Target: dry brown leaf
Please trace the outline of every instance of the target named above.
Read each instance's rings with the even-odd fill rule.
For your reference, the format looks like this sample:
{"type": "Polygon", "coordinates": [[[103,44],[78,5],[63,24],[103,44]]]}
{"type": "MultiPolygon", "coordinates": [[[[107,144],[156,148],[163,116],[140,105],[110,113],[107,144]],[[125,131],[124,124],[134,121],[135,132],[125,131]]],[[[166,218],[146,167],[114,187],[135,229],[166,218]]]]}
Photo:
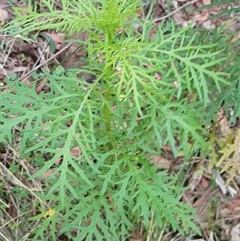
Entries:
{"type": "Polygon", "coordinates": [[[156,155],[153,155],[149,158],[151,158],[151,164],[152,164],[164,169],[169,169],[170,167],[171,160],[168,159],[164,157],[156,155]]]}
{"type": "Polygon", "coordinates": [[[198,167],[193,173],[191,176],[191,178],[189,180],[189,186],[191,191],[194,191],[201,181],[201,180],[203,177],[203,173],[204,171],[202,167],[198,167]]]}
{"type": "Polygon", "coordinates": [[[162,74],[158,72],[156,72],[155,71],[154,76],[156,80],[161,80],[162,78],[162,74]]]}
{"type": "Polygon", "coordinates": [[[178,5],[178,1],[176,1],[174,0],[173,3],[174,9],[178,9],[179,8],[178,5]]]}
{"type": "MultiPolygon", "coordinates": [[[[48,169],[45,173],[42,173],[44,174],[38,177],[40,180],[48,179],[47,178],[52,175],[52,173],[56,170],[53,168],[48,169]]],[[[41,169],[38,168],[36,168],[32,170],[31,173],[32,174],[38,173],[37,172],[41,169]]],[[[36,189],[35,189],[35,191],[41,191],[36,189]]]]}
{"type": "Polygon", "coordinates": [[[62,43],[63,41],[62,36],[61,38],[60,34],[56,33],[50,33],[46,31],[41,32],[47,35],[54,41],[56,45],[62,43]]]}
{"type": "Polygon", "coordinates": [[[226,137],[232,134],[233,131],[232,130],[229,126],[228,124],[228,120],[225,114],[223,109],[221,108],[219,112],[218,113],[219,123],[221,132],[224,137],[226,137]]]}
{"type": "Polygon", "coordinates": [[[231,234],[231,237],[230,241],[239,241],[240,239],[240,223],[238,224],[234,227],[232,228],[231,232],[230,236],[231,234]]]}
{"type": "Polygon", "coordinates": [[[240,30],[232,39],[230,42],[232,44],[234,44],[239,38],[240,40],[240,30]]]}
{"type": "Polygon", "coordinates": [[[209,16],[209,12],[203,12],[201,13],[201,17],[198,21],[199,26],[200,25],[204,23],[208,18],[209,16]]]}
{"type": "Polygon", "coordinates": [[[13,45],[14,52],[15,51],[20,53],[21,51],[24,55],[29,56],[34,60],[32,61],[36,62],[38,59],[39,54],[38,53],[34,48],[34,46],[32,44],[18,41],[15,41],[13,45]]]}
{"type": "Polygon", "coordinates": [[[225,207],[232,211],[233,211],[238,208],[240,208],[240,197],[234,197],[236,198],[231,198],[228,200],[227,201],[225,204],[225,207]]]}
{"type": "Polygon", "coordinates": [[[210,30],[215,29],[215,25],[213,24],[211,20],[206,20],[208,21],[203,22],[202,26],[206,29],[210,30]]]}
{"type": "Polygon", "coordinates": [[[0,74],[0,81],[3,81],[5,77],[5,75],[4,74],[0,74]]]}
{"type": "Polygon", "coordinates": [[[173,16],[174,21],[178,24],[177,25],[183,26],[183,25],[185,21],[183,18],[184,14],[183,13],[179,11],[180,12],[176,12],[173,16]]]}
{"type": "Polygon", "coordinates": [[[12,217],[11,218],[15,219],[18,215],[18,211],[16,206],[10,197],[10,205],[8,210],[8,214],[12,217]]]}
{"type": "Polygon", "coordinates": [[[45,85],[46,81],[47,80],[44,79],[40,80],[37,87],[36,88],[36,92],[39,94],[41,92],[45,85]]]}
{"type": "Polygon", "coordinates": [[[199,185],[199,188],[203,190],[204,189],[206,189],[209,185],[209,181],[204,177],[202,177],[200,181],[198,187],[199,185]]]}
{"type": "Polygon", "coordinates": [[[220,12],[221,11],[221,7],[214,6],[209,9],[209,13],[214,15],[220,12]]]}
{"type": "Polygon", "coordinates": [[[222,208],[221,207],[220,212],[221,217],[226,218],[224,217],[229,217],[232,213],[228,208],[222,208]]]}
{"type": "Polygon", "coordinates": [[[195,1],[195,5],[198,9],[199,8],[203,6],[202,2],[198,1],[196,3],[195,1]]]}
{"type": "Polygon", "coordinates": [[[4,9],[0,8],[0,22],[4,22],[3,23],[7,21],[8,19],[9,21],[9,16],[8,12],[4,9]]]}
{"type": "Polygon", "coordinates": [[[205,223],[207,221],[211,207],[208,196],[210,196],[210,193],[205,193],[194,203],[193,207],[197,209],[198,213],[198,217],[200,222],[203,223],[205,223]]]}
{"type": "Polygon", "coordinates": [[[70,154],[73,156],[77,157],[81,156],[81,149],[80,151],[79,147],[74,147],[76,148],[73,148],[70,150],[70,154]]]}
{"type": "Polygon", "coordinates": [[[19,72],[23,72],[27,70],[27,67],[19,66],[20,67],[8,68],[0,69],[0,74],[3,75],[14,73],[19,72]]]}
{"type": "Polygon", "coordinates": [[[203,1],[203,5],[207,5],[211,4],[211,0],[203,0],[202,3],[203,1]]]}

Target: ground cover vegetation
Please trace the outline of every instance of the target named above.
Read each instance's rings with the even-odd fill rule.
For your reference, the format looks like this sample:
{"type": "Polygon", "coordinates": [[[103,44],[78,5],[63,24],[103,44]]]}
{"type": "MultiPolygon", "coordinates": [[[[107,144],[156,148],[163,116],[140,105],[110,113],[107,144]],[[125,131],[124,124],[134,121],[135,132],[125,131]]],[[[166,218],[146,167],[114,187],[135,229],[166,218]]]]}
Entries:
{"type": "Polygon", "coordinates": [[[44,0],[38,2],[30,2],[27,8],[14,7],[15,18],[0,30],[10,36],[19,36],[27,42],[41,33],[53,55],[56,51],[54,41],[42,32],[47,29],[67,34],[69,44],[78,45],[84,54],[73,67],[67,70],[61,64],[30,71],[26,75],[31,81],[25,81],[14,74],[7,75],[4,79],[4,87],[1,98],[1,154],[8,153],[8,160],[15,158],[22,160],[21,165],[11,164],[7,165],[1,164],[1,173],[13,182],[11,192],[23,199],[31,200],[26,207],[14,199],[8,206],[4,180],[1,181],[2,190],[0,207],[18,207],[23,218],[18,222],[7,221],[14,232],[2,235],[2,240],[55,240],[130,240],[135,230],[144,229],[142,240],[160,240],[164,232],[173,232],[189,238],[202,233],[198,223],[195,209],[187,202],[183,201],[183,194],[189,188],[186,184],[186,179],[197,158],[205,160],[211,168],[217,168],[226,173],[229,184],[240,171],[239,160],[239,141],[240,133],[236,123],[240,114],[239,58],[237,42],[229,45],[232,36],[224,33],[224,26],[210,31],[190,24],[182,29],[172,21],[162,21],[157,25],[152,16],[154,4],[148,3],[148,12],[139,17],[139,13],[147,4],[137,0],[68,1],[64,0],[56,2],[44,0]],[[181,157],[182,164],[171,172],[153,162],[153,156],[161,156],[170,152],[174,161],[181,157]],[[223,112],[233,130],[227,139],[220,140],[218,135],[219,127],[218,117],[220,108],[223,112]],[[86,33],[84,38],[71,39],[76,33],[86,33]],[[44,79],[44,88],[38,88],[44,79]]]}

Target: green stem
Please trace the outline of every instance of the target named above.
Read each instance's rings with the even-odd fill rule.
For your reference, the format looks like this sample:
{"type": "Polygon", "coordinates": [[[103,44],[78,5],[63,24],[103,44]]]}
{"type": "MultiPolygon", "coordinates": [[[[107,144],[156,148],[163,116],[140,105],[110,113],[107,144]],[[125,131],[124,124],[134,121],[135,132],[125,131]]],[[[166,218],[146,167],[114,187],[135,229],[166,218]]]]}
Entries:
{"type": "MultiPolygon", "coordinates": [[[[104,110],[105,128],[106,134],[109,138],[109,140],[108,144],[109,150],[112,150],[113,148],[112,140],[111,127],[111,112],[109,108],[110,107],[111,109],[111,96],[112,92],[111,85],[111,78],[107,78],[105,79],[106,83],[105,85],[106,89],[105,98],[106,103],[104,105],[104,110]]],[[[113,43],[113,37],[111,33],[106,33],[106,37],[105,42],[106,46],[113,43]]],[[[112,71],[111,67],[110,67],[106,64],[107,67],[106,68],[104,72],[107,73],[111,73],[112,71]]],[[[106,63],[108,63],[108,62],[109,57],[111,61],[111,53],[108,53],[106,56],[106,63]]],[[[112,75],[108,75],[106,76],[110,76],[112,75]]]]}
{"type": "Polygon", "coordinates": [[[110,123],[111,125],[110,116],[110,112],[108,106],[108,105],[110,102],[110,96],[111,92],[110,94],[109,84],[107,84],[106,99],[105,97],[106,103],[104,105],[104,113],[105,125],[105,129],[107,134],[111,131],[111,127],[110,123]]]}
{"type": "Polygon", "coordinates": [[[104,105],[104,112],[105,128],[106,134],[109,138],[109,140],[108,145],[110,151],[111,149],[112,151],[113,147],[111,140],[111,114],[108,106],[111,102],[111,87],[108,80],[106,80],[106,94],[105,98],[106,102],[104,105]]]}

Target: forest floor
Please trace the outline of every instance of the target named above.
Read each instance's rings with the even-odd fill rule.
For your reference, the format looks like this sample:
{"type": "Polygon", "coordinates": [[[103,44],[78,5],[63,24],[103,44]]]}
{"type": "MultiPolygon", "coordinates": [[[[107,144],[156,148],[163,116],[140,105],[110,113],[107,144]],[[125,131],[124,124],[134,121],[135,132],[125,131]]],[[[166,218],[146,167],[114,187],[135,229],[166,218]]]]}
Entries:
{"type": "MultiPolygon", "coordinates": [[[[183,200],[189,203],[192,207],[196,208],[198,217],[197,223],[202,231],[202,236],[195,236],[190,241],[221,241],[225,240],[234,241],[240,240],[240,177],[237,173],[228,186],[226,176],[219,170],[214,169],[207,159],[199,158],[191,169],[186,182],[190,189],[184,193],[183,200]]],[[[3,94],[6,88],[4,80],[7,76],[13,77],[18,76],[22,81],[27,83],[31,81],[30,75],[33,71],[37,71],[43,67],[49,71],[58,63],[60,53],[65,56],[69,55],[73,50],[64,48],[68,45],[64,42],[63,34],[56,33],[47,30],[42,32],[42,36],[30,41],[23,41],[16,38],[14,40],[4,35],[0,35],[0,87],[3,94]],[[45,46],[47,37],[51,37],[55,50],[53,54],[45,46]],[[3,49],[1,43],[6,42],[12,47],[7,51],[3,49]]],[[[191,23],[193,27],[200,26],[210,31],[215,28],[223,25],[227,26],[225,34],[232,34],[230,45],[240,41],[240,20],[239,13],[235,14],[234,11],[229,17],[227,14],[219,15],[222,11],[227,11],[231,6],[240,9],[238,1],[227,4],[212,0],[175,0],[171,1],[167,0],[158,0],[154,5],[152,15],[157,27],[162,21],[173,19],[178,26],[184,27],[191,23]],[[201,8],[208,5],[212,6],[208,8],[201,8]]],[[[19,203],[26,194],[25,190],[33,193],[39,184],[33,182],[44,182],[44,180],[33,181],[21,180],[21,172],[30,172],[29,168],[32,169],[27,161],[19,158],[17,144],[13,147],[1,144],[0,149],[0,159],[1,163],[0,170],[0,241],[16,241],[15,236],[11,233],[11,229],[20,222],[32,199],[26,198],[25,201],[26,210],[19,210],[19,203]]],[[[240,138],[239,123],[233,123],[229,125],[227,116],[219,110],[219,129],[221,138],[231,135],[235,138],[237,148],[236,153],[240,153],[240,138]]],[[[15,6],[27,7],[27,0],[15,1],[0,0],[0,28],[14,18],[12,7],[15,6]]],[[[177,158],[173,158],[169,152],[171,157],[165,156],[155,156],[153,162],[157,165],[165,166],[166,170],[170,171],[174,165],[181,165],[181,160],[177,158]]],[[[176,233],[170,231],[162,236],[162,241],[184,241],[185,239],[176,233]]],[[[144,234],[139,230],[133,232],[131,241],[143,241],[144,234]]],[[[147,8],[139,10],[139,18],[143,18],[145,13],[150,10],[147,8]]],[[[44,90],[44,81],[38,85],[37,92],[39,93],[44,90]]],[[[70,58],[64,67],[68,68],[74,60],[70,58]]],[[[59,240],[69,241],[66,237],[62,237],[59,240]]],[[[78,52],[78,56],[82,54],[78,52]]]]}

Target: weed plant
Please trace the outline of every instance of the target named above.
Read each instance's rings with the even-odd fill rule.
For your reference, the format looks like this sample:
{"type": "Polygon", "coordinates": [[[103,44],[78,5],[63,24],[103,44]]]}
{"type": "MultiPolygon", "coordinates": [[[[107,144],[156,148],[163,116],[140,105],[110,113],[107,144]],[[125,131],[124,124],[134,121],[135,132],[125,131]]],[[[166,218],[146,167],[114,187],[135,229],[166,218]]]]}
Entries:
{"type": "Polygon", "coordinates": [[[37,94],[35,90],[37,83],[33,82],[31,88],[19,80],[14,81],[6,80],[10,88],[8,92],[2,95],[1,120],[3,125],[1,136],[4,141],[11,143],[20,138],[20,154],[33,162],[40,170],[31,176],[32,179],[43,176],[51,167],[55,170],[46,180],[45,194],[39,196],[51,205],[51,212],[45,207],[48,218],[43,215],[31,218],[41,220],[37,229],[32,230],[31,240],[56,240],[59,233],[64,233],[76,240],[125,240],[140,223],[148,230],[152,216],[155,227],[161,228],[168,224],[173,230],[185,235],[191,231],[200,232],[195,224],[194,210],[179,200],[184,190],[178,180],[179,176],[170,175],[165,171],[156,171],[157,167],[150,164],[152,155],[160,155],[163,146],[169,146],[174,154],[183,153],[187,161],[198,150],[209,150],[208,133],[203,127],[208,114],[206,108],[213,97],[210,93],[220,93],[222,87],[228,86],[227,74],[218,70],[227,57],[219,57],[220,51],[216,50],[216,44],[197,43],[198,34],[194,34],[190,27],[179,30],[172,22],[160,24],[154,36],[152,34],[155,26],[149,14],[143,22],[135,15],[140,5],[139,1],[107,0],[101,2],[101,8],[90,0],[82,1],[61,1],[62,9],[56,10],[51,0],[42,0],[48,11],[39,14],[36,9],[14,9],[18,17],[5,28],[9,30],[14,24],[20,34],[49,29],[66,32],[70,35],[76,32],[86,31],[90,34],[84,45],[88,54],[88,70],[97,76],[93,84],[77,78],[78,73],[87,69],[70,70],[67,74],[60,65],[51,73],[41,70],[46,75],[48,91],[37,94]],[[79,148],[82,153],[77,156],[72,154],[72,148],[79,148]],[[47,153],[49,158],[44,160],[42,156],[47,153]]]}

